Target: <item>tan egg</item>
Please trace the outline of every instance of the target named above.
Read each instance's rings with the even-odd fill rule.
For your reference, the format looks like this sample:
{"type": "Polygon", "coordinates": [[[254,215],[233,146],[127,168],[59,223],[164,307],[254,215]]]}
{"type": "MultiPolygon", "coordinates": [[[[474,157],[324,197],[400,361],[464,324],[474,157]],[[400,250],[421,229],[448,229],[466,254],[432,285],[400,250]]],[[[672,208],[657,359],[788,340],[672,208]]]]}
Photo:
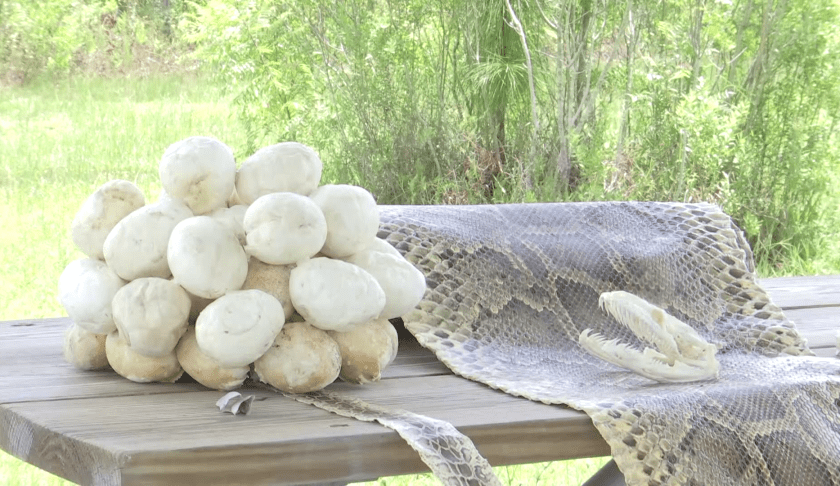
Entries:
{"type": "Polygon", "coordinates": [[[249,260],[248,271],[242,290],[254,289],[261,290],[273,296],[282,304],[286,321],[291,317],[294,311],[289,290],[289,283],[291,272],[294,267],[291,265],[272,265],[264,263],[255,258],[249,260]]]}
{"type": "Polygon", "coordinates": [[[83,370],[94,370],[107,369],[109,365],[106,354],[105,345],[107,335],[103,334],[94,334],[74,324],[73,324],[65,330],[63,354],[66,361],[78,369],[83,370]]]}
{"type": "Polygon", "coordinates": [[[328,334],[335,340],[339,347],[342,360],[340,378],[345,381],[358,384],[362,384],[379,381],[382,371],[394,361],[398,351],[398,336],[396,330],[387,319],[376,319],[346,332],[329,331],[328,334]]]}
{"type": "Polygon", "coordinates": [[[211,303],[217,299],[211,299],[197,296],[187,291],[187,295],[189,296],[191,303],[189,316],[189,320],[190,324],[195,324],[196,321],[201,312],[211,303]]]}
{"type": "Polygon", "coordinates": [[[304,322],[291,322],[286,324],[268,351],[254,363],[254,369],[259,380],[283,391],[294,393],[305,393],[322,389],[334,381],[338,376],[341,366],[341,357],[338,345],[327,333],[304,322]]]}
{"type": "Polygon", "coordinates": [[[132,381],[140,383],[153,382],[160,382],[173,383],[179,379],[183,373],[174,351],[162,357],[152,358],[144,356],[131,350],[125,340],[121,338],[118,332],[114,331],[106,337],[106,354],[110,365],[118,374],[132,381]]]}
{"type": "Polygon", "coordinates": [[[247,365],[238,367],[226,368],[202,352],[197,343],[195,328],[190,326],[175,348],[177,358],[184,371],[201,384],[209,388],[226,391],[241,387],[248,375],[251,368],[247,365]]]}

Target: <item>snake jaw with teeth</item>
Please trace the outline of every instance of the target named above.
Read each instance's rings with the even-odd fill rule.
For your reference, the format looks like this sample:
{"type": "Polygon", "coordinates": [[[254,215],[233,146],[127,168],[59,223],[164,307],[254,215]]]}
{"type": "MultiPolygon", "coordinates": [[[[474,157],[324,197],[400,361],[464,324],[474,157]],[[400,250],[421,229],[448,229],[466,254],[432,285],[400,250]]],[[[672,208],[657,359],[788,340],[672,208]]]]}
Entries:
{"type": "Polygon", "coordinates": [[[663,382],[689,382],[717,378],[719,371],[719,364],[715,356],[717,349],[715,345],[707,342],[692,328],[664,310],[629,292],[617,291],[601,293],[599,300],[599,307],[629,329],[640,339],[652,345],[657,349],[647,347],[641,352],[615,339],[610,340],[588,328],[579,335],[579,344],[591,354],[616,365],[628,369],[653,380],[663,382]]]}

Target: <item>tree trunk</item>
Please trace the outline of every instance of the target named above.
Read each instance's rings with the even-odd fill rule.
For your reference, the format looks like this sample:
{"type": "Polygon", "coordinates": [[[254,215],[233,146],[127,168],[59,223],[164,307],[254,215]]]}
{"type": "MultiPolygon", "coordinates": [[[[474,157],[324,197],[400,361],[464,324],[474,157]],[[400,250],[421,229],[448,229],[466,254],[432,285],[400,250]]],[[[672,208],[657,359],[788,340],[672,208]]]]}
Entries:
{"type": "Polygon", "coordinates": [[[531,129],[531,139],[528,162],[525,168],[525,188],[530,191],[533,187],[533,177],[536,159],[536,147],[538,140],[539,126],[534,78],[530,52],[528,47],[526,35],[521,23],[516,14],[509,0],[505,0],[513,25],[520,37],[524,52],[528,76],[531,105],[532,124],[531,129]]]}
{"type": "Polygon", "coordinates": [[[633,67],[636,42],[638,38],[638,31],[635,27],[632,8],[632,1],[628,1],[627,6],[627,14],[629,33],[630,36],[627,41],[626,68],[626,82],[625,89],[620,117],[620,125],[619,129],[616,153],[616,163],[620,162],[624,157],[624,148],[626,139],[629,134],[629,118],[631,95],[633,87],[633,67]]]}

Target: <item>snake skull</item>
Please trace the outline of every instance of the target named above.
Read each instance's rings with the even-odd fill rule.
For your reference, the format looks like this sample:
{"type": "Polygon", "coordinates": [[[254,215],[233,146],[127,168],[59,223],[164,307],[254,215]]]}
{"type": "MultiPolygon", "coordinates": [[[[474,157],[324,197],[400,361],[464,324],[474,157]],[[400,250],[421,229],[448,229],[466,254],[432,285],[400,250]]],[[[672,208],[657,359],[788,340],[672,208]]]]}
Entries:
{"type": "Polygon", "coordinates": [[[579,336],[581,346],[595,356],[658,382],[689,382],[717,378],[719,371],[719,364],[715,356],[717,349],[715,345],[706,341],[691,327],[660,308],[633,294],[623,291],[601,293],[598,307],[629,329],[640,339],[653,346],[640,351],[616,339],[609,339],[589,328],[585,329],[579,336]]]}

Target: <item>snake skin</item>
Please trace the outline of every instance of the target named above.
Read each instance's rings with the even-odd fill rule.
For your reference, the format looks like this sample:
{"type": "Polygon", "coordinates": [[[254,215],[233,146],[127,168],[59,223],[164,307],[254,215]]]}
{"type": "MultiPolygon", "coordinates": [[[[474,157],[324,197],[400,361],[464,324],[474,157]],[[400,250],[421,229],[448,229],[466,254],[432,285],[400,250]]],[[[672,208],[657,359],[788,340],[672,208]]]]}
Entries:
{"type": "MultiPolygon", "coordinates": [[[[714,205],[629,202],[466,206],[383,206],[381,234],[426,274],[428,290],[419,307],[404,318],[407,329],[455,373],[514,395],[549,404],[564,404],[587,412],[611,448],[614,458],[629,485],[840,485],[840,360],[814,357],[794,326],[755,281],[752,254],[740,230],[714,205]],[[585,328],[641,346],[634,334],[598,309],[599,294],[622,289],[644,298],[695,328],[705,340],[719,345],[720,379],[686,384],[659,384],[593,357],[581,348],[576,339],[585,328]]],[[[425,443],[458,448],[445,437],[420,437],[425,443]]]]}
{"type": "Polygon", "coordinates": [[[419,455],[421,459],[445,486],[503,486],[492,470],[491,465],[482,457],[470,439],[446,422],[407,411],[382,407],[355,398],[321,390],[304,394],[288,393],[262,383],[251,383],[256,387],[268,389],[305,404],[309,404],[344,417],[348,417],[367,422],[375,421],[397,432],[419,455]]]}

